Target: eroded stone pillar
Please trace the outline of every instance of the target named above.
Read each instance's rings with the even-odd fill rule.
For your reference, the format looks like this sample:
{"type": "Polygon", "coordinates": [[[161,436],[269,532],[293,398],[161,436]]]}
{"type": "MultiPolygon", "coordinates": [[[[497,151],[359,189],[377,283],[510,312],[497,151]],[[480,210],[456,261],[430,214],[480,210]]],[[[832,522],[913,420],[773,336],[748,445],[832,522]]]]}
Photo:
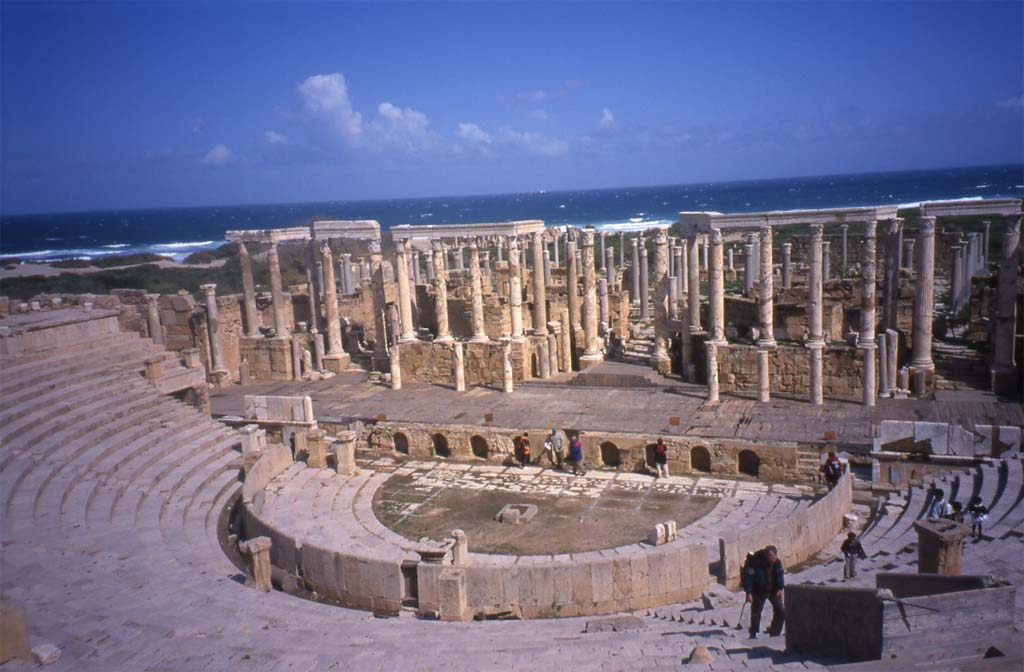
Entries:
{"type": "Polygon", "coordinates": [[[571,371],[573,362],[572,351],[572,334],[570,317],[568,309],[564,308],[560,312],[560,321],[561,325],[559,335],[561,342],[561,350],[563,359],[562,371],[571,371]]]}
{"type": "Polygon", "coordinates": [[[260,536],[239,544],[240,551],[249,561],[249,566],[256,588],[264,593],[272,591],[270,553],[272,545],[270,537],[260,536]]]}
{"type": "Polygon", "coordinates": [[[687,238],[684,237],[679,240],[678,249],[681,254],[681,258],[679,275],[680,279],[680,296],[684,306],[688,304],[689,280],[689,243],[687,238]]]}
{"type": "Polygon", "coordinates": [[[609,291],[614,291],[615,283],[615,272],[614,251],[612,248],[608,248],[606,252],[605,261],[605,272],[609,291]]]}
{"type": "Polygon", "coordinates": [[[782,245],[782,270],[781,274],[783,289],[789,289],[792,285],[792,275],[791,258],[792,244],[787,242],[782,245]]]}
{"type": "Polygon", "coordinates": [[[520,244],[517,238],[513,238],[508,241],[509,259],[509,293],[511,336],[514,341],[523,341],[522,301],[522,284],[520,254],[520,244]]]}
{"type": "Polygon", "coordinates": [[[606,238],[607,234],[603,232],[597,233],[599,240],[599,252],[596,253],[596,259],[597,265],[603,269],[606,257],[606,238]]]}
{"type": "Polygon", "coordinates": [[[596,279],[596,271],[594,263],[594,244],[595,230],[587,228],[582,231],[582,257],[584,294],[582,318],[585,344],[583,353],[580,358],[581,368],[585,368],[603,360],[602,343],[598,329],[599,316],[598,311],[596,279]]]}
{"type": "Polygon", "coordinates": [[[687,262],[688,282],[688,309],[689,317],[688,321],[690,333],[701,332],[700,306],[701,302],[700,293],[700,277],[698,235],[694,227],[688,234],[687,262]]]}
{"type": "Polygon", "coordinates": [[[982,248],[982,258],[983,268],[987,268],[987,264],[990,254],[990,232],[991,222],[985,220],[983,223],[984,228],[982,248]]]}
{"type": "Polygon", "coordinates": [[[935,367],[932,358],[932,331],[934,296],[934,267],[935,217],[923,217],[919,220],[918,253],[918,264],[915,287],[912,346],[912,359],[910,363],[912,386],[912,391],[917,395],[928,395],[933,388],[935,367]]]}
{"type": "Polygon", "coordinates": [[[650,310],[649,305],[650,301],[649,282],[649,275],[648,254],[646,244],[642,244],[639,249],[640,259],[640,315],[641,319],[649,319],[650,315],[650,310]]]}
{"type": "Polygon", "coordinates": [[[817,406],[823,404],[823,352],[825,345],[823,338],[822,290],[823,228],[821,224],[811,224],[810,229],[811,233],[809,249],[808,304],[808,314],[809,334],[806,346],[809,350],[811,359],[810,374],[810,401],[817,406]]]}
{"type": "Polygon", "coordinates": [[[660,228],[654,232],[654,249],[655,253],[654,264],[655,289],[654,294],[654,319],[655,335],[654,350],[651,364],[659,373],[666,374],[671,373],[671,361],[669,355],[669,321],[668,286],[669,282],[668,269],[668,231],[660,228]]]}
{"type": "Polygon", "coordinates": [[[551,277],[551,260],[548,248],[545,246],[543,250],[543,265],[545,286],[552,286],[551,277]]]}
{"type": "Polygon", "coordinates": [[[893,330],[886,330],[886,346],[888,351],[886,357],[886,364],[888,368],[887,376],[891,392],[897,387],[897,375],[899,352],[898,346],[899,342],[899,335],[897,331],[893,330]]]}
{"type": "Polygon", "coordinates": [[[600,313],[600,333],[604,335],[608,333],[610,326],[610,316],[608,292],[608,284],[606,278],[602,277],[598,279],[598,293],[600,313]]]}
{"type": "Polygon", "coordinates": [[[708,278],[709,312],[709,323],[710,339],[723,346],[726,342],[725,329],[724,300],[725,289],[724,284],[724,272],[723,241],[722,232],[714,227],[709,234],[710,246],[710,266],[708,278]]]}
{"type": "Polygon", "coordinates": [[[511,345],[509,341],[503,339],[502,348],[503,380],[503,391],[506,393],[513,393],[513,369],[511,361],[511,345]]]}
{"type": "Polygon", "coordinates": [[[350,357],[344,352],[342,344],[341,327],[339,318],[333,259],[331,249],[328,241],[323,241],[320,251],[324,276],[324,302],[327,339],[324,366],[327,370],[337,373],[348,367],[350,357]]]}
{"type": "Polygon", "coordinates": [[[899,223],[897,219],[886,221],[885,235],[884,240],[886,253],[883,278],[883,309],[882,320],[883,328],[896,328],[899,271],[897,265],[899,237],[899,223]]]}
{"type": "Polygon", "coordinates": [[[844,276],[847,272],[848,268],[848,224],[842,223],[840,229],[841,227],[841,270],[844,276]]]}
{"type": "Polygon", "coordinates": [[[830,241],[823,241],[822,246],[822,273],[823,281],[827,281],[831,280],[830,263],[830,241]]]}
{"type": "Polygon", "coordinates": [[[217,284],[205,284],[200,286],[205,296],[208,332],[208,336],[210,344],[211,370],[211,377],[223,377],[227,375],[224,364],[219,329],[219,311],[215,292],[217,284]]]}
{"type": "Polygon", "coordinates": [[[479,250],[476,240],[471,240],[469,247],[469,253],[471,296],[471,316],[473,335],[471,341],[476,342],[486,342],[488,338],[485,329],[485,320],[484,316],[482,283],[480,267],[479,250]]]}
{"type": "Polygon", "coordinates": [[[709,240],[707,236],[703,236],[702,239],[701,253],[702,259],[702,267],[706,274],[709,270],[709,240]]]}
{"type": "Polygon", "coordinates": [[[770,226],[762,226],[759,231],[760,239],[760,260],[759,267],[760,271],[758,301],[759,318],[758,363],[758,400],[767,403],[770,399],[770,351],[777,347],[774,335],[774,323],[773,319],[774,301],[773,255],[772,244],[772,231],[770,226]]]}
{"type": "Polygon", "coordinates": [[[339,255],[340,261],[340,271],[339,282],[341,289],[342,295],[347,296],[355,293],[355,281],[352,270],[351,253],[343,253],[339,255]]]}
{"type": "Polygon", "coordinates": [[[147,325],[149,336],[157,345],[164,345],[164,338],[163,331],[160,319],[159,306],[159,294],[146,294],[145,298],[145,302],[147,314],[147,325]]]}
{"type": "Polygon", "coordinates": [[[631,283],[631,303],[635,304],[639,304],[641,299],[640,290],[640,263],[639,240],[635,237],[631,239],[632,251],[632,265],[630,269],[631,283]]]}
{"type": "Polygon", "coordinates": [[[298,335],[292,335],[290,342],[293,380],[301,380],[302,374],[302,347],[298,335]]]}
{"type": "Polygon", "coordinates": [[[994,330],[994,354],[991,372],[991,391],[1001,394],[1010,394],[1017,391],[1019,386],[1014,350],[1015,328],[1017,317],[1016,299],[1020,261],[1020,233],[1021,221],[1019,217],[1007,219],[1002,241],[1002,248],[998,259],[997,278],[996,315],[994,330]]]}
{"type": "Polygon", "coordinates": [[[870,221],[865,223],[864,257],[861,267],[862,282],[861,289],[861,322],[857,346],[863,353],[863,404],[870,407],[876,405],[876,385],[875,368],[876,364],[875,321],[877,242],[877,222],[870,221]]]}
{"type": "Polygon", "coordinates": [[[373,358],[374,363],[379,367],[388,361],[386,317],[387,304],[385,294],[384,265],[381,256],[381,245],[379,240],[370,240],[369,244],[371,276],[372,303],[374,312],[376,337],[375,342],[373,358]]]}
{"type": "Polygon", "coordinates": [[[904,243],[903,255],[902,259],[903,263],[903,268],[912,270],[914,267],[914,239],[906,239],[904,243]]]}
{"type": "Polygon", "coordinates": [[[538,336],[547,336],[547,320],[546,289],[544,281],[543,266],[544,262],[543,258],[544,244],[542,231],[538,231],[533,234],[532,254],[533,262],[534,308],[533,313],[533,326],[534,334],[538,336]]]}
{"type": "Polygon", "coordinates": [[[255,287],[250,256],[244,242],[239,241],[239,258],[241,270],[243,291],[244,323],[245,336],[250,337],[260,337],[259,324],[259,315],[256,305],[255,287]]]}
{"type": "Polygon", "coordinates": [[[744,256],[744,295],[748,297],[751,296],[754,282],[754,246],[753,235],[750,234],[744,246],[745,255],[744,256]]]}
{"type": "Polygon", "coordinates": [[[705,346],[707,361],[707,371],[708,387],[707,402],[716,404],[719,400],[719,377],[717,359],[717,354],[718,344],[713,341],[706,341],[705,346]]]}
{"type": "Polygon", "coordinates": [[[357,436],[354,431],[343,430],[335,434],[334,446],[336,459],[336,468],[338,474],[348,476],[356,475],[360,472],[355,459],[355,452],[357,436]]]}
{"type": "Polygon", "coordinates": [[[400,344],[396,343],[391,346],[389,354],[389,365],[391,380],[391,390],[400,390],[402,386],[401,366],[400,355],[400,344]]]}
{"type": "Polygon", "coordinates": [[[282,283],[279,258],[277,246],[277,241],[272,241],[268,249],[268,260],[272,298],[272,306],[274,321],[275,335],[279,337],[290,335],[290,328],[284,303],[284,293],[282,283]]]}
{"type": "Polygon", "coordinates": [[[400,341],[412,341],[417,339],[413,324],[412,313],[412,305],[408,269],[409,242],[406,240],[396,241],[396,263],[395,267],[398,290],[399,314],[401,324],[400,341]]]}
{"type": "Polygon", "coordinates": [[[877,333],[879,372],[879,392],[878,397],[885,398],[889,396],[890,386],[888,360],[887,337],[887,332],[877,333]]]}
{"type": "Polygon", "coordinates": [[[455,342],[453,345],[453,375],[456,391],[461,392],[466,390],[465,377],[464,356],[463,347],[461,342],[455,342]]]}
{"type": "Polygon", "coordinates": [[[684,243],[680,240],[677,244],[674,250],[675,260],[675,274],[676,309],[678,312],[678,305],[680,301],[685,301],[685,250],[684,243]]]}
{"type": "Polygon", "coordinates": [[[963,293],[963,280],[964,276],[962,246],[960,245],[954,245],[950,247],[952,262],[951,289],[950,296],[952,312],[956,313],[962,304],[963,293]]]}
{"type": "Polygon", "coordinates": [[[620,250],[619,259],[619,264],[623,269],[626,267],[625,250],[625,232],[620,232],[619,237],[619,246],[620,250]]]}
{"type": "Polygon", "coordinates": [[[437,332],[435,341],[446,342],[453,340],[449,330],[447,303],[447,273],[445,269],[445,247],[442,240],[431,240],[431,246],[433,257],[433,284],[435,300],[435,310],[437,326],[437,332]]]}
{"type": "Polygon", "coordinates": [[[566,233],[566,263],[565,267],[566,275],[567,304],[569,309],[570,323],[574,329],[577,319],[583,319],[580,309],[580,300],[578,292],[578,277],[574,261],[577,251],[577,231],[573,228],[569,228],[566,233]]]}
{"type": "Polygon", "coordinates": [[[464,261],[463,246],[461,242],[457,240],[455,245],[452,251],[454,255],[455,261],[455,270],[464,270],[464,261]]]}

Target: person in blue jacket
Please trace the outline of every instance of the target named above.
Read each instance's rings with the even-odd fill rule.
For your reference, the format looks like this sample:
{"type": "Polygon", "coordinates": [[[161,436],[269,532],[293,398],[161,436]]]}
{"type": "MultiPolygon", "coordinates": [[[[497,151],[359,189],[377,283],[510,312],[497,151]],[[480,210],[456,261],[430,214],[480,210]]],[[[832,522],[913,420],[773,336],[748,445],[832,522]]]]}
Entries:
{"type": "Polygon", "coordinates": [[[768,546],[748,556],[742,571],[742,580],[747,602],[751,604],[750,628],[749,630],[750,638],[756,638],[760,626],[761,614],[766,600],[772,604],[773,616],[768,630],[769,636],[777,636],[781,634],[785,619],[783,600],[783,592],[785,585],[784,569],[775,546],[768,546]]]}
{"type": "Polygon", "coordinates": [[[573,439],[570,445],[569,456],[568,460],[571,466],[574,475],[581,475],[585,473],[583,469],[583,452],[581,440],[577,434],[573,439]]]}

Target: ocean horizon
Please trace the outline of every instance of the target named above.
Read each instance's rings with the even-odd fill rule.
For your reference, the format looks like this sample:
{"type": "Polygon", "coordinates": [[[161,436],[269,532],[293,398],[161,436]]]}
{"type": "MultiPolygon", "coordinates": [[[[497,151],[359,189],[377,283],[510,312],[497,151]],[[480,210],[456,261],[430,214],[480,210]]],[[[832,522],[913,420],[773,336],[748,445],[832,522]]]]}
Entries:
{"type": "Polygon", "coordinates": [[[649,186],[477,195],[197,207],[184,207],[10,215],[0,217],[0,258],[42,262],[150,252],[180,261],[190,253],[223,245],[226,230],[276,228],[304,225],[316,219],[374,219],[386,230],[398,224],[446,224],[541,219],[549,226],[590,225],[602,230],[625,231],[672,225],[681,211],[747,212],[883,205],[910,207],[924,201],[1024,197],[1024,164],[1005,165],[649,186]]]}

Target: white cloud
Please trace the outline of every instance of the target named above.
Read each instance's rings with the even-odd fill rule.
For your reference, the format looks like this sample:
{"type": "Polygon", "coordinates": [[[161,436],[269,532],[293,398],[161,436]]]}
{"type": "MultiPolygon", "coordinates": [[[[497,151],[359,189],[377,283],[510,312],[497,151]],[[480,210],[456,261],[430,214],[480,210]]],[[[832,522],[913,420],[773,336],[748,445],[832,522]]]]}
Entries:
{"type": "Polygon", "coordinates": [[[558,157],[566,155],[568,151],[568,142],[549,138],[538,132],[520,132],[508,127],[502,127],[498,134],[498,140],[503,144],[515,147],[532,154],[550,157],[558,157]]]}
{"type": "Polygon", "coordinates": [[[546,110],[542,108],[538,108],[536,109],[532,110],[528,113],[528,117],[542,121],[548,121],[550,117],[546,110]]]}
{"type": "Polygon", "coordinates": [[[601,117],[598,122],[598,127],[604,129],[608,129],[614,126],[615,122],[615,117],[609,108],[605,107],[602,111],[601,117]]]}
{"type": "Polygon", "coordinates": [[[209,150],[199,161],[205,165],[218,166],[222,166],[230,163],[236,160],[237,156],[228,148],[223,144],[218,144],[209,150]]]}
{"type": "Polygon", "coordinates": [[[1017,110],[1024,110],[1024,95],[1017,95],[997,103],[997,106],[1001,108],[1017,110]]]}
{"type": "Polygon", "coordinates": [[[492,141],[491,136],[480,128],[476,123],[463,123],[458,124],[457,135],[462,139],[473,144],[484,144],[489,145],[492,141]]]}
{"type": "Polygon", "coordinates": [[[287,137],[281,134],[271,130],[267,130],[264,134],[267,143],[272,144],[284,144],[288,142],[287,137]]]}
{"type": "Polygon", "coordinates": [[[352,108],[348,93],[346,80],[340,72],[310,76],[298,86],[298,92],[303,102],[306,112],[326,124],[345,143],[354,146],[361,143],[363,131],[362,116],[352,108]]]}
{"type": "Polygon", "coordinates": [[[436,143],[436,136],[429,127],[429,119],[421,112],[408,108],[401,108],[388,102],[382,102],[378,107],[378,116],[369,123],[369,134],[376,148],[388,146],[398,146],[410,151],[417,151],[431,147],[436,143]]]}

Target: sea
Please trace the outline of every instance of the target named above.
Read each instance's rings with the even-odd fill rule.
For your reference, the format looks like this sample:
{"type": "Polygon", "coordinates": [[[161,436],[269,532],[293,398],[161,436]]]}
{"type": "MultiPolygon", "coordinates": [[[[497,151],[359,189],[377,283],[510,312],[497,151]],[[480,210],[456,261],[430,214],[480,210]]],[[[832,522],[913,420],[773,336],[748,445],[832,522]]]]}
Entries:
{"type": "Polygon", "coordinates": [[[226,230],[276,228],[304,225],[319,219],[374,219],[385,229],[400,224],[450,224],[538,219],[553,227],[591,225],[603,230],[625,231],[672,225],[680,211],[714,211],[730,213],[897,204],[907,208],[924,201],[1024,197],[1024,164],[1011,165],[636,187],[400,199],[362,200],[14,215],[0,216],[0,259],[16,258],[34,262],[148,252],[164,255],[179,261],[192,252],[221,246],[226,230]]]}

